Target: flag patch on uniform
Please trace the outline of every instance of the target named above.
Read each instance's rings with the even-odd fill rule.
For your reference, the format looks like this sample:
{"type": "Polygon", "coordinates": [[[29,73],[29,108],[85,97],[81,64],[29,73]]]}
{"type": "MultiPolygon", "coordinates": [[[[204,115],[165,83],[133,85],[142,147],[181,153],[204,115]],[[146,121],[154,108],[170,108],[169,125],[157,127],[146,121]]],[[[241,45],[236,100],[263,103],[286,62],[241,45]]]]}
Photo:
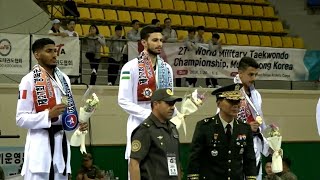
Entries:
{"type": "Polygon", "coordinates": [[[19,93],[18,99],[26,99],[27,97],[27,90],[20,90],[19,93]]]}
{"type": "Polygon", "coordinates": [[[123,74],[121,76],[121,80],[130,80],[130,71],[124,71],[120,74],[123,74]]]}

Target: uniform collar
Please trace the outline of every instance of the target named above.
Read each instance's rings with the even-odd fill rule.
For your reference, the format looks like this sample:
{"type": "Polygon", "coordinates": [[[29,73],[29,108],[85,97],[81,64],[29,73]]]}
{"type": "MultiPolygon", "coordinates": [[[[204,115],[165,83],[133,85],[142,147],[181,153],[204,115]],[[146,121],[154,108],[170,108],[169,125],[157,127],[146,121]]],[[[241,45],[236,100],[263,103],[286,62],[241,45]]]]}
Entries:
{"type": "Polygon", "coordinates": [[[172,129],[174,125],[168,121],[167,123],[161,123],[159,119],[152,113],[151,114],[149,117],[153,122],[154,123],[156,127],[161,128],[170,129],[168,128],[172,129]]]}
{"type": "Polygon", "coordinates": [[[229,123],[228,123],[220,116],[220,112],[219,114],[219,117],[222,123],[224,130],[226,128],[227,124],[230,124],[231,125],[231,129],[233,129],[234,120],[233,120],[229,123]]]}

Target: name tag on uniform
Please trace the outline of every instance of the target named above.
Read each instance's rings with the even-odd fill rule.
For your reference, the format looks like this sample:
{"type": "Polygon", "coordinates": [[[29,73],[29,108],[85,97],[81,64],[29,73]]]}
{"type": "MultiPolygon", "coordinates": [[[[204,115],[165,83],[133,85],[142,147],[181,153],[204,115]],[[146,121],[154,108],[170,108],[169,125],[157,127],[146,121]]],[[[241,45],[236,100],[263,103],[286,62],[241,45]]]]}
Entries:
{"type": "Polygon", "coordinates": [[[177,167],[176,157],[175,154],[168,154],[167,156],[168,166],[169,176],[178,176],[178,172],[177,167]]]}

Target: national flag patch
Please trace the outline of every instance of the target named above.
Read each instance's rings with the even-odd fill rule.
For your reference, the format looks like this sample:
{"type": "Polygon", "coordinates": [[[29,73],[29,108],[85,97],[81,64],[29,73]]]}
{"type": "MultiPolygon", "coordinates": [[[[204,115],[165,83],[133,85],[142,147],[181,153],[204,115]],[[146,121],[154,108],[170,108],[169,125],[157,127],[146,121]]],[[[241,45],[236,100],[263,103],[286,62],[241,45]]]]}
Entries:
{"type": "Polygon", "coordinates": [[[120,74],[123,74],[121,76],[121,80],[130,80],[130,71],[124,71],[120,74]]]}
{"type": "Polygon", "coordinates": [[[20,90],[19,93],[18,99],[26,99],[27,97],[27,90],[20,90]]]}

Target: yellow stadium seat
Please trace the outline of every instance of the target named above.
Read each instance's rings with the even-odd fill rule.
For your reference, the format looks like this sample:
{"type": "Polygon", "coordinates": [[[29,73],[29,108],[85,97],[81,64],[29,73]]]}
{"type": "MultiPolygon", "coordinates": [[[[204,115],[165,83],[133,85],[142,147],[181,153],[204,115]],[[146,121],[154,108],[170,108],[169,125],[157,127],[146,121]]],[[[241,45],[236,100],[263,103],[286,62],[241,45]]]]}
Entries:
{"type": "Polygon", "coordinates": [[[80,14],[80,19],[90,19],[90,13],[88,8],[79,7],[78,10],[80,14]]]}
{"type": "Polygon", "coordinates": [[[228,15],[232,14],[231,13],[231,9],[229,4],[225,4],[221,3],[219,4],[220,8],[221,14],[228,15]]]}
{"type": "Polygon", "coordinates": [[[273,21],[272,23],[274,33],[275,32],[284,32],[283,26],[281,21],[273,21]]]}
{"type": "Polygon", "coordinates": [[[108,26],[97,26],[99,30],[100,34],[101,34],[106,37],[110,37],[111,35],[111,34],[110,30],[108,26]]]}
{"type": "Polygon", "coordinates": [[[224,33],[217,33],[220,35],[220,39],[219,39],[222,44],[226,44],[226,38],[224,33]]]}
{"type": "Polygon", "coordinates": [[[84,36],[84,34],[82,28],[80,24],[76,24],[75,26],[75,30],[74,31],[78,33],[79,36],[84,36]]]}
{"type": "Polygon", "coordinates": [[[112,0],[112,5],[119,6],[125,6],[124,1],[125,0],[112,0]]]}
{"type": "Polygon", "coordinates": [[[271,39],[272,47],[278,48],[282,48],[282,40],[280,36],[271,36],[271,39]]]}
{"type": "Polygon", "coordinates": [[[101,51],[100,49],[101,53],[101,55],[100,53],[101,57],[108,57],[109,55],[109,50],[110,52],[109,47],[105,46],[101,46],[101,51]]]}
{"type": "Polygon", "coordinates": [[[181,19],[179,14],[169,14],[168,16],[171,20],[172,23],[170,23],[174,26],[181,26],[182,22],[181,24],[181,19]]]}
{"type": "Polygon", "coordinates": [[[193,22],[195,23],[193,23],[195,27],[201,26],[205,26],[205,20],[203,16],[193,16],[193,22]]]}
{"type": "Polygon", "coordinates": [[[128,7],[137,7],[137,1],[135,0],[125,0],[125,6],[128,7]]]}
{"type": "Polygon", "coordinates": [[[157,13],[156,16],[158,20],[159,20],[161,24],[164,24],[164,20],[169,17],[167,16],[169,15],[162,13],[157,13]]]}
{"type": "Polygon", "coordinates": [[[174,5],[174,9],[178,11],[185,11],[186,9],[184,1],[179,1],[181,0],[177,1],[179,0],[175,0],[173,1],[174,5]]]}
{"type": "Polygon", "coordinates": [[[65,17],[63,15],[63,8],[60,6],[53,6],[53,7],[50,5],[47,6],[47,7],[50,14],[51,14],[55,17],[61,18],[65,17]]]}
{"type": "Polygon", "coordinates": [[[131,27],[128,26],[124,27],[124,33],[126,34],[133,28],[131,27]]]}
{"type": "Polygon", "coordinates": [[[81,4],[85,3],[85,0],[74,0],[75,2],[81,4]]]}
{"type": "Polygon", "coordinates": [[[242,5],[242,14],[245,16],[253,16],[253,10],[251,5],[242,5]]]}
{"type": "Polygon", "coordinates": [[[248,35],[249,41],[249,45],[252,46],[260,46],[260,39],[258,35],[248,35]]]}
{"type": "Polygon", "coordinates": [[[104,5],[111,5],[112,4],[111,0],[98,0],[99,2],[99,4],[104,5]]]}
{"type": "Polygon", "coordinates": [[[117,11],[118,17],[118,19],[119,21],[128,23],[131,22],[131,17],[129,11],[125,11],[119,10],[117,11]]]}
{"type": "Polygon", "coordinates": [[[162,0],[162,8],[166,10],[173,10],[174,8],[173,1],[171,0],[162,0]]]}
{"type": "Polygon", "coordinates": [[[243,0],[246,2],[250,3],[254,3],[255,0],[243,0]]]}
{"type": "Polygon", "coordinates": [[[178,41],[179,40],[184,40],[184,37],[185,39],[188,35],[188,32],[184,30],[177,30],[178,41]]]}
{"type": "Polygon", "coordinates": [[[132,20],[136,19],[140,21],[138,22],[144,22],[148,24],[151,22],[145,22],[143,15],[143,13],[141,12],[131,11],[130,14],[131,14],[131,18],[132,20]]]}
{"type": "Polygon", "coordinates": [[[82,25],[83,34],[85,35],[89,34],[90,25],[82,25]]]}
{"type": "Polygon", "coordinates": [[[272,22],[270,21],[261,21],[262,27],[263,32],[272,32],[273,31],[272,22]]]}
{"type": "MultiPolygon", "coordinates": [[[[144,14],[144,22],[146,23],[150,23],[151,24],[152,19],[156,19],[156,17],[155,13],[147,12],[142,13],[144,14]]],[[[162,24],[163,24],[163,22],[159,22],[162,24]]]]}
{"type": "Polygon", "coordinates": [[[149,8],[149,0],[137,0],[138,7],[145,8],[149,8]]]}
{"type": "Polygon", "coordinates": [[[213,17],[205,16],[205,19],[206,27],[211,28],[217,28],[217,22],[215,17],[213,17]]]}
{"type": "Polygon", "coordinates": [[[260,37],[260,45],[266,47],[271,47],[271,41],[270,36],[266,36],[262,35],[258,37],[260,37]]]}
{"type": "Polygon", "coordinates": [[[280,37],[282,38],[282,42],[283,48],[293,48],[293,41],[291,37],[280,37]]]}
{"type": "Polygon", "coordinates": [[[197,12],[197,6],[195,1],[185,1],[186,11],[195,12],[197,12]]]}
{"type": "Polygon", "coordinates": [[[264,6],[263,8],[264,12],[264,16],[267,17],[275,17],[274,8],[270,6],[264,6]]]}
{"type": "Polygon", "coordinates": [[[193,26],[194,24],[193,23],[193,19],[191,15],[181,15],[181,21],[183,26],[193,26]]]}
{"type": "Polygon", "coordinates": [[[228,22],[227,18],[216,18],[217,22],[217,25],[219,29],[228,29],[228,22]]]}
{"type": "Polygon", "coordinates": [[[249,40],[247,35],[245,34],[237,34],[238,44],[239,45],[248,46],[249,44],[249,40]]]}
{"type": "Polygon", "coordinates": [[[251,26],[252,31],[257,32],[261,32],[262,30],[262,26],[261,21],[257,20],[250,20],[251,26]]]}
{"type": "Polygon", "coordinates": [[[102,9],[94,8],[90,8],[91,15],[91,19],[100,20],[104,20],[104,16],[103,11],[102,9]]]}
{"type": "Polygon", "coordinates": [[[90,4],[98,4],[98,0],[85,0],[85,3],[90,4]]]}
{"type": "Polygon", "coordinates": [[[208,3],[209,13],[218,14],[220,14],[220,8],[218,3],[208,3]]]}
{"type": "Polygon", "coordinates": [[[268,3],[264,0],[256,0],[253,2],[257,3],[262,4],[266,4],[268,3]]]}
{"type": "Polygon", "coordinates": [[[205,12],[205,13],[209,12],[208,6],[206,2],[197,2],[196,1],[197,5],[198,12],[205,12]]]}
{"type": "Polygon", "coordinates": [[[231,18],[228,19],[229,29],[234,30],[240,30],[240,26],[239,21],[238,19],[229,19],[231,18]]]}
{"type": "Polygon", "coordinates": [[[212,33],[210,32],[204,32],[203,37],[205,43],[207,43],[211,38],[212,40],[212,33]]]}
{"type": "Polygon", "coordinates": [[[151,1],[150,2],[150,8],[155,9],[162,9],[162,7],[161,0],[153,0],[151,1]]]}
{"type": "Polygon", "coordinates": [[[300,49],[304,48],[304,43],[302,38],[300,37],[294,37],[292,38],[293,42],[294,48],[300,48],[300,49]]]}
{"type": "Polygon", "coordinates": [[[241,20],[243,19],[239,20],[240,27],[241,31],[251,31],[251,25],[249,20],[241,20]]]}
{"type": "Polygon", "coordinates": [[[117,15],[117,14],[116,10],[106,9],[104,9],[105,19],[105,20],[110,21],[117,21],[118,20],[117,15]]]}
{"type": "Polygon", "coordinates": [[[263,17],[264,15],[262,6],[252,6],[253,8],[253,12],[254,16],[259,17],[263,17]]]}
{"type": "Polygon", "coordinates": [[[237,45],[238,43],[237,38],[235,34],[225,33],[226,43],[228,45],[237,45]]]}
{"type": "Polygon", "coordinates": [[[231,11],[232,15],[242,15],[243,13],[242,14],[242,9],[240,5],[236,4],[231,4],[230,7],[231,7],[231,11]]]}

